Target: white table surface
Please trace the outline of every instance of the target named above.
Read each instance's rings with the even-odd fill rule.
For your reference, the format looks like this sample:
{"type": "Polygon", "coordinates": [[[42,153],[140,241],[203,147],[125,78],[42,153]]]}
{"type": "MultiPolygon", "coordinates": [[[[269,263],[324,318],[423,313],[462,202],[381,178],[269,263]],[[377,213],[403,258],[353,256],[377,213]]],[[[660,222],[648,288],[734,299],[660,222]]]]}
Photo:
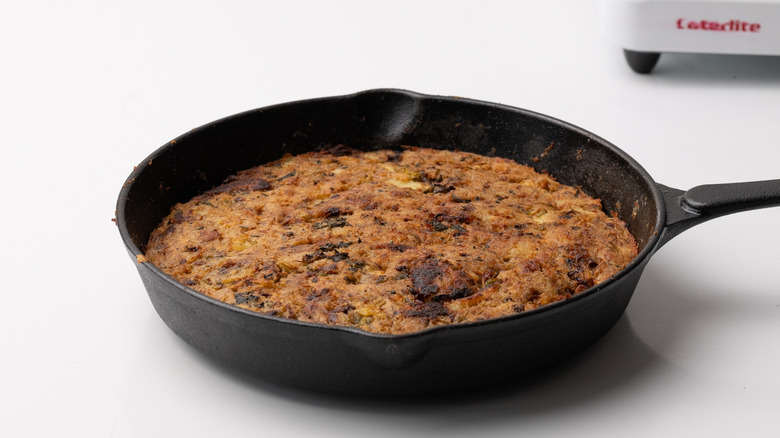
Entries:
{"type": "Polygon", "coordinates": [[[165,142],[194,127],[236,112],[286,101],[388,87],[499,102],[552,115],[604,136],[638,160],[657,181],[683,190],[700,184],[780,178],[780,58],[664,54],[653,75],[637,76],[625,65],[621,50],[601,38],[594,1],[330,1],[17,2],[4,5],[0,14],[0,150],[2,315],[0,319],[0,435],[45,437],[254,436],[386,437],[397,436],[778,436],[780,405],[780,209],[766,209],[724,217],[690,229],[660,250],[649,264],[625,315],[611,332],[589,350],[521,388],[493,391],[451,400],[404,402],[333,397],[288,389],[245,377],[215,364],[178,339],[156,315],[112,221],[119,189],[133,166],[165,142]]]}

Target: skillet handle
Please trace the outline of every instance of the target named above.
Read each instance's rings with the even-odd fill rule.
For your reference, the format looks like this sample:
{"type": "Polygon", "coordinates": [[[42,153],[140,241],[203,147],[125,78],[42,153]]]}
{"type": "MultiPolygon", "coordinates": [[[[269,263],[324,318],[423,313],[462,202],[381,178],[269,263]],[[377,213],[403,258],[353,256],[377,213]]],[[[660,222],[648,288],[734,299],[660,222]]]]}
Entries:
{"type": "Polygon", "coordinates": [[[749,182],[703,185],[692,188],[687,191],[672,188],[659,184],[662,191],[667,212],[665,226],[661,240],[662,245],[683,231],[711,219],[733,213],[768,207],[780,206],[780,179],[772,180],[749,182]]]}

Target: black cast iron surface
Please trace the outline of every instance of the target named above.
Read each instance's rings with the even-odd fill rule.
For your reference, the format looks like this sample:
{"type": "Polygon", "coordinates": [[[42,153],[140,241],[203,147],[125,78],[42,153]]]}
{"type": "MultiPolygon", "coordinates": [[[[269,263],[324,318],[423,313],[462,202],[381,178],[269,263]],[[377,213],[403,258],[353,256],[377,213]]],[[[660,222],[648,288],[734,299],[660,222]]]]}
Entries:
{"type": "Polygon", "coordinates": [[[315,390],[353,394],[400,395],[458,392],[515,380],[582,350],[607,332],[623,314],[644,267],[654,251],[683,230],[714,217],[738,211],[780,205],[780,180],[695,187],[687,192],[656,184],[640,165],[614,145],[582,129],[541,114],[502,105],[452,97],[429,96],[402,90],[371,90],[351,95],[314,99],[267,107],[242,113],[205,125],[164,145],[138,165],[121,190],[117,206],[117,226],[158,314],[175,333],[194,347],[232,367],[270,381],[315,390]],[[340,144],[361,150],[396,149],[404,145],[459,150],[510,158],[551,174],[563,183],[581,187],[585,192],[602,200],[605,210],[625,220],[639,244],[640,255],[616,276],[570,299],[516,315],[475,323],[440,327],[409,335],[378,335],[351,328],[318,325],[254,313],[213,300],[174,281],[150,263],[137,262],[136,255],[143,254],[150,233],[174,205],[216,185],[238,171],[280,158],[285,153],[298,154],[340,144]]]}

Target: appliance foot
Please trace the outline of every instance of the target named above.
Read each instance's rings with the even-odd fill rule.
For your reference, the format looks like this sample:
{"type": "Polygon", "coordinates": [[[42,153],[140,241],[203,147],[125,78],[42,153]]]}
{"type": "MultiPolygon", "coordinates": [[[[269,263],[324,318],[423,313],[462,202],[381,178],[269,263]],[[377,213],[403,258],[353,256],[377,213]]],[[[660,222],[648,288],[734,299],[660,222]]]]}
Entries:
{"type": "Polygon", "coordinates": [[[656,64],[660,56],[660,53],[654,52],[641,52],[624,49],[624,54],[627,62],[633,71],[640,74],[645,74],[650,73],[656,64]]]}

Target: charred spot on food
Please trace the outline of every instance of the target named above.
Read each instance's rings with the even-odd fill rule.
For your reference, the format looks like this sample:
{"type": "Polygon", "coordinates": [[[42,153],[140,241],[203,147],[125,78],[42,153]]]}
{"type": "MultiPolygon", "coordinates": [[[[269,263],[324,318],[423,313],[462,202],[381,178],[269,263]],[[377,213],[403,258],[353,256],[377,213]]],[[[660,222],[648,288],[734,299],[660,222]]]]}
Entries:
{"type": "Polygon", "coordinates": [[[316,214],[317,217],[330,218],[334,218],[340,216],[348,215],[352,214],[352,211],[348,209],[339,207],[329,207],[321,211],[316,214]]]}
{"type": "Polygon", "coordinates": [[[335,251],[335,253],[327,258],[331,260],[331,261],[336,262],[337,262],[345,260],[349,258],[349,254],[341,252],[335,251]]]}
{"type": "Polygon", "coordinates": [[[234,294],[234,299],[236,304],[249,304],[256,303],[261,298],[257,296],[250,292],[240,292],[234,294]]]}
{"type": "Polygon", "coordinates": [[[294,171],[289,173],[278,178],[277,179],[276,181],[281,181],[288,178],[292,177],[296,175],[296,172],[294,171]]]}
{"type": "Polygon", "coordinates": [[[576,216],[576,212],[572,210],[569,210],[569,211],[562,213],[559,216],[560,219],[571,219],[575,214],[576,216]]]}
{"type": "Polygon", "coordinates": [[[575,282],[574,289],[575,292],[581,292],[588,288],[593,286],[595,284],[591,278],[582,278],[582,273],[576,270],[572,270],[567,273],[567,277],[574,282],[575,282]]]}
{"type": "Polygon", "coordinates": [[[523,266],[522,271],[525,273],[531,273],[540,271],[542,268],[538,263],[533,260],[528,260],[530,261],[525,262],[523,266]]]}
{"type": "Polygon", "coordinates": [[[169,220],[169,224],[178,224],[182,223],[186,220],[182,211],[178,209],[176,209],[173,215],[169,220]]]}
{"type": "Polygon", "coordinates": [[[594,261],[590,256],[589,252],[580,246],[567,246],[562,248],[563,252],[567,255],[566,261],[567,265],[571,267],[575,267],[579,268],[594,261]]]}
{"type": "Polygon", "coordinates": [[[351,260],[347,262],[349,266],[348,270],[352,272],[356,272],[356,271],[360,270],[366,266],[366,262],[362,260],[351,260]]]}
{"type": "Polygon", "coordinates": [[[500,282],[498,278],[499,272],[495,270],[489,269],[484,272],[481,276],[480,280],[483,288],[489,287],[500,282]]]}
{"type": "Polygon", "coordinates": [[[408,245],[392,243],[393,242],[379,246],[381,248],[383,247],[395,252],[400,252],[402,253],[412,248],[412,247],[408,245]]]}
{"type": "Polygon", "coordinates": [[[229,270],[237,265],[237,262],[234,260],[228,260],[222,264],[218,271],[221,275],[225,275],[228,271],[229,270]]]}
{"type": "Polygon", "coordinates": [[[262,279],[275,282],[281,278],[282,271],[281,270],[274,261],[267,261],[260,266],[256,267],[256,271],[264,278],[262,279]]]}
{"type": "Polygon", "coordinates": [[[422,301],[432,300],[441,301],[461,298],[472,295],[474,292],[473,281],[461,270],[457,270],[449,262],[436,259],[428,259],[411,270],[412,284],[410,291],[416,298],[422,301]]]}
{"type": "Polygon", "coordinates": [[[326,244],[319,247],[319,250],[324,252],[331,251],[335,250],[337,248],[336,244],[334,244],[330,242],[326,243],[326,244]]]}
{"type": "Polygon", "coordinates": [[[185,246],[184,250],[186,251],[184,252],[197,252],[201,249],[197,246],[185,246]]]}
{"type": "Polygon", "coordinates": [[[375,216],[373,219],[374,222],[378,224],[377,225],[381,226],[385,226],[386,224],[386,222],[380,217],[375,216]]]}
{"type": "Polygon", "coordinates": [[[430,184],[441,183],[443,180],[443,175],[439,174],[432,175],[422,170],[412,175],[412,180],[417,182],[430,183],[430,184]]]}
{"type": "Polygon", "coordinates": [[[447,230],[449,227],[441,222],[434,220],[433,220],[429,222],[430,228],[434,231],[439,232],[447,230]]]}
{"type": "Polygon", "coordinates": [[[339,248],[345,248],[350,246],[355,242],[347,241],[339,241],[339,242],[335,244],[331,242],[329,242],[319,247],[319,251],[326,252],[333,251],[339,248]]]}
{"type": "Polygon", "coordinates": [[[320,267],[317,269],[317,273],[324,276],[331,275],[337,273],[339,269],[336,263],[330,263],[320,267]]]}
{"type": "Polygon", "coordinates": [[[420,303],[410,309],[403,312],[404,315],[408,317],[412,317],[428,319],[435,319],[441,317],[446,317],[451,315],[449,310],[441,303],[436,301],[426,302],[420,303]]]}
{"type": "Polygon", "coordinates": [[[184,284],[187,286],[193,286],[197,284],[198,284],[198,282],[192,279],[183,279],[182,282],[184,284]]]}
{"type": "Polygon", "coordinates": [[[456,188],[453,185],[448,183],[452,180],[448,179],[446,185],[444,182],[444,178],[440,173],[431,174],[425,171],[418,171],[412,177],[412,181],[428,184],[428,187],[423,190],[423,193],[432,193],[436,194],[443,193],[448,193],[456,188]]]}
{"type": "Polygon", "coordinates": [[[584,291],[588,289],[594,285],[594,282],[590,279],[583,280],[581,279],[572,279],[576,281],[576,283],[573,288],[573,292],[575,293],[579,293],[584,291]]]}
{"type": "MultiPolygon", "coordinates": [[[[379,206],[379,202],[375,199],[373,195],[367,194],[363,194],[356,198],[354,202],[356,206],[365,211],[369,211],[377,209],[379,206]]],[[[379,192],[382,193],[381,189],[379,192]]]]}
{"type": "Polygon", "coordinates": [[[173,232],[176,228],[176,225],[172,224],[169,224],[164,230],[161,234],[161,236],[166,236],[173,232]]]}
{"type": "Polygon", "coordinates": [[[585,270],[591,270],[598,266],[598,262],[591,257],[587,250],[579,246],[564,247],[566,257],[565,261],[570,270],[567,274],[568,278],[575,283],[574,288],[575,293],[581,292],[586,289],[592,287],[595,283],[591,275],[587,274],[585,270]]]}
{"type": "Polygon", "coordinates": [[[518,231],[517,236],[533,236],[537,238],[541,238],[543,236],[538,232],[543,232],[547,227],[543,225],[536,225],[529,228],[529,224],[522,223],[524,224],[518,224],[513,226],[514,229],[518,231]]]}
{"type": "Polygon", "coordinates": [[[466,297],[471,295],[475,292],[471,288],[464,284],[460,284],[449,289],[448,294],[444,295],[437,295],[432,298],[438,301],[452,300],[466,297]]]}
{"type": "Polygon", "coordinates": [[[317,251],[317,252],[306,254],[302,257],[302,262],[307,263],[312,263],[312,262],[326,258],[328,256],[322,251],[317,251]]]}
{"type": "Polygon", "coordinates": [[[330,229],[335,228],[349,226],[349,224],[346,219],[347,218],[341,217],[333,217],[327,219],[323,221],[317,222],[312,225],[314,229],[321,229],[326,228],[330,229]]]}
{"type": "Polygon", "coordinates": [[[330,313],[341,313],[346,314],[351,311],[356,309],[353,305],[349,304],[340,304],[332,309],[330,313]]]}
{"type": "Polygon", "coordinates": [[[459,203],[468,203],[472,202],[472,200],[468,198],[462,197],[456,196],[458,195],[453,194],[451,197],[452,202],[459,203]]]}
{"type": "Polygon", "coordinates": [[[464,224],[469,224],[473,222],[474,216],[470,214],[459,213],[455,214],[447,213],[436,213],[433,219],[437,221],[464,224]]]}
{"type": "Polygon", "coordinates": [[[387,157],[387,161],[397,163],[401,161],[402,159],[402,153],[397,151],[388,154],[387,157]]]}
{"type": "Polygon", "coordinates": [[[310,271],[308,271],[306,275],[306,278],[312,283],[318,283],[319,279],[316,272],[310,271]]]}
{"type": "Polygon", "coordinates": [[[440,184],[433,184],[433,186],[432,193],[437,194],[441,193],[445,194],[455,190],[455,186],[449,185],[445,186],[440,184]]]}
{"type": "Polygon", "coordinates": [[[428,224],[431,230],[438,232],[444,231],[450,228],[454,229],[456,233],[454,234],[457,236],[464,234],[467,230],[460,224],[468,224],[472,222],[474,218],[474,216],[464,211],[459,214],[441,213],[435,214],[428,224]]]}
{"type": "Polygon", "coordinates": [[[306,298],[309,301],[316,300],[323,297],[330,293],[331,289],[329,288],[321,288],[323,289],[312,290],[306,298]]]}

